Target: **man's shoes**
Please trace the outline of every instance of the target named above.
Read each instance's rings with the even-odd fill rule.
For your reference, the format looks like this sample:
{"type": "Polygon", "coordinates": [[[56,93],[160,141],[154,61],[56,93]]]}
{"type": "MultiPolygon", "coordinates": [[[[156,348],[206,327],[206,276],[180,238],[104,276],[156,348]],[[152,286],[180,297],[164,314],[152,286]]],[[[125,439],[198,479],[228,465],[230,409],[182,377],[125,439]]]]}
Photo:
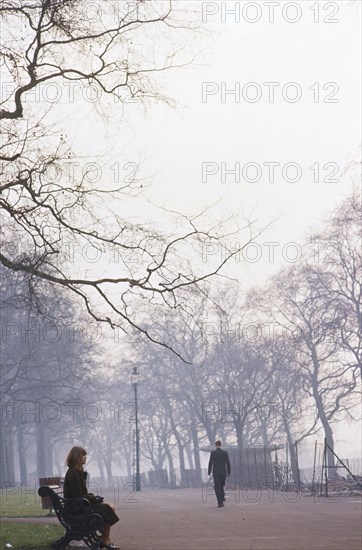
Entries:
{"type": "Polygon", "coordinates": [[[217,505],[219,506],[217,507],[224,507],[224,504],[222,503],[217,505]]]}
{"type": "Polygon", "coordinates": [[[119,550],[119,547],[115,545],[112,543],[107,544],[102,542],[100,543],[100,547],[101,549],[112,550],[119,550]]]}

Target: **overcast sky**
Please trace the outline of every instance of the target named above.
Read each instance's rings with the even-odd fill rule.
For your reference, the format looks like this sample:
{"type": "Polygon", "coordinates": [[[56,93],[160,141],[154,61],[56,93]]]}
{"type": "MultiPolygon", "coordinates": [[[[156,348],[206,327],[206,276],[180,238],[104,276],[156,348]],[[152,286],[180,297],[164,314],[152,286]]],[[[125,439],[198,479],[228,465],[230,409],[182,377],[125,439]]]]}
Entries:
{"type": "MultiPolygon", "coordinates": [[[[137,163],[143,158],[137,176],[148,177],[154,175],[148,196],[157,203],[186,212],[194,212],[222,198],[212,213],[217,216],[232,212],[239,219],[253,217],[261,227],[279,217],[258,241],[260,250],[250,250],[250,260],[246,258],[247,270],[240,265],[229,266],[229,272],[248,285],[263,283],[279,266],[290,264],[298,253],[297,247],[287,247],[290,242],[302,243],[307,230],[312,227],[352,190],[352,172],[345,173],[346,166],[359,158],[361,141],[360,126],[360,4],[353,2],[318,2],[283,2],[275,3],[265,2],[185,2],[177,0],[177,9],[193,9],[203,29],[213,32],[202,40],[204,50],[192,65],[161,75],[161,82],[165,92],[177,101],[177,108],[154,103],[145,114],[140,105],[129,103],[124,107],[128,125],[109,125],[101,130],[99,140],[95,140],[93,115],[89,117],[89,129],[84,116],[81,125],[82,141],[88,152],[99,147],[100,139],[106,138],[103,147],[112,152],[112,162],[137,163]],[[263,242],[277,241],[272,261],[270,248],[263,242]],[[254,254],[262,257],[254,263],[254,254]]],[[[146,203],[143,213],[146,218],[154,214],[146,203]]]]}

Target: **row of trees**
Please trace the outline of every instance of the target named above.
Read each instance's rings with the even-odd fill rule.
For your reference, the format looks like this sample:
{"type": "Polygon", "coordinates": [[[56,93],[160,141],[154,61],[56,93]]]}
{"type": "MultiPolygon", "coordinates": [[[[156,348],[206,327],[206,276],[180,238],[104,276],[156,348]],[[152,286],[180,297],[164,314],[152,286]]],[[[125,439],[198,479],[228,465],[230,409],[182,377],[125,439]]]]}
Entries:
{"type": "MultiPolygon", "coordinates": [[[[118,351],[112,360],[102,347],[106,340],[98,342],[83,331],[85,319],[77,319],[72,306],[51,287],[42,289],[43,303],[32,302],[31,279],[20,273],[16,279],[4,275],[2,282],[3,315],[2,320],[4,377],[1,385],[3,408],[2,436],[6,443],[2,464],[2,480],[14,479],[16,455],[21,481],[27,480],[27,463],[41,475],[64,471],[62,462],[68,447],[77,441],[89,448],[102,479],[111,482],[115,469],[132,476],[134,413],[133,395],[129,375],[135,364],[142,373],[139,410],[143,460],[155,469],[180,467],[182,484],[185,469],[195,469],[201,483],[201,447],[211,445],[217,436],[241,448],[260,445],[289,444],[292,472],[297,480],[296,444],[321,431],[330,447],[334,449],[333,424],[348,418],[357,418],[361,377],[361,274],[362,262],[358,231],[361,221],[361,207],[355,194],[338,207],[322,230],[315,234],[315,240],[328,247],[328,255],[321,255],[319,262],[306,262],[283,269],[263,288],[253,289],[242,297],[236,284],[223,290],[223,308],[212,306],[205,296],[201,304],[196,294],[188,304],[189,311],[199,309],[191,320],[189,312],[164,312],[164,316],[149,322],[160,340],[173,341],[175,320],[169,318],[177,315],[179,347],[183,360],[163,346],[156,346],[140,337],[122,347],[122,360],[118,351]]],[[[334,466],[334,456],[330,452],[329,465],[334,466]]],[[[209,288],[210,297],[217,291],[209,288]]]]}
{"type": "MultiPolygon", "coordinates": [[[[283,269],[263,288],[253,289],[244,297],[236,296],[237,288],[224,293],[224,310],[217,308],[211,312],[209,307],[201,309],[191,325],[186,318],[180,328],[184,356],[191,364],[182,363],[172,356],[153,348],[139,349],[138,362],[144,365],[147,381],[143,389],[153,409],[144,411],[142,424],[145,443],[145,455],[160,468],[173,446],[177,449],[181,472],[185,465],[184,455],[191,444],[194,465],[199,470],[199,445],[211,445],[217,435],[240,447],[288,442],[292,468],[297,477],[295,446],[321,430],[330,448],[334,449],[333,424],[349,418],[359,420],[361,369],[361,336],[362,260],[359,231],[362,219],[361,205],[356,192],[339,206],[322,229],[311,237],[320,247],[319,258],[283,269]],[[146,446],[148,441],[159,442],[155,447],[146,446]]],[[[334,454],[329,450],[330,476],[336,475],[334,454]]],[[[162,333],[168,325],[166,318],[158,323],[158,330],[162,333]]]]}

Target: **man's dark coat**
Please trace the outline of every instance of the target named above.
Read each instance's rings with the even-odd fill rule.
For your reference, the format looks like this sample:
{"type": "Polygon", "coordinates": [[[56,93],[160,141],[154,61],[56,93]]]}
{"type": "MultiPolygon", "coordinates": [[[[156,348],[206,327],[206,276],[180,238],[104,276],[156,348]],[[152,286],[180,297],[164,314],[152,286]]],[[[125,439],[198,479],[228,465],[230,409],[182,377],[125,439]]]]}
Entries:
{"type": "Polygon", "coordinates": [[[230,475],[231,471],[229,456],[227,452],[220,448],[217,448],[211,452],[208,467],[208,476],[212,472],[214,476],[217,475],[230,475]]]}

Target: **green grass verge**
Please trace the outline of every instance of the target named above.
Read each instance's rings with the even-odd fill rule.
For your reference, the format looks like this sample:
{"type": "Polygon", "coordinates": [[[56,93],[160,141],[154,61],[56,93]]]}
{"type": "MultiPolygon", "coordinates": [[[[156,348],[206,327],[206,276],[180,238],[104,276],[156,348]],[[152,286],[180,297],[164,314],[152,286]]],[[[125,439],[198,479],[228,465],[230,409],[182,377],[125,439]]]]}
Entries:
{"type": "Polygon", "coordinates": [[[9,523],[2,521],[0,528],[0,548],[6,550],[27,550],[50,549],[52,543],[64,534],[64,530],[61,526],[53,525],[48,525],[32,523],[9,523]],[[10,544],[11,546],[6,546],[10,544]]]}
{"type": "Polygon", "coordinates": [[[0,491],[0,517],[26,517],[43,516],[48,514],[50,510],[43,510],[40,497],[36,494],[34,490],[26,490],[22,487],[18,487],[14,489],[5,489],[0,491]]]}

